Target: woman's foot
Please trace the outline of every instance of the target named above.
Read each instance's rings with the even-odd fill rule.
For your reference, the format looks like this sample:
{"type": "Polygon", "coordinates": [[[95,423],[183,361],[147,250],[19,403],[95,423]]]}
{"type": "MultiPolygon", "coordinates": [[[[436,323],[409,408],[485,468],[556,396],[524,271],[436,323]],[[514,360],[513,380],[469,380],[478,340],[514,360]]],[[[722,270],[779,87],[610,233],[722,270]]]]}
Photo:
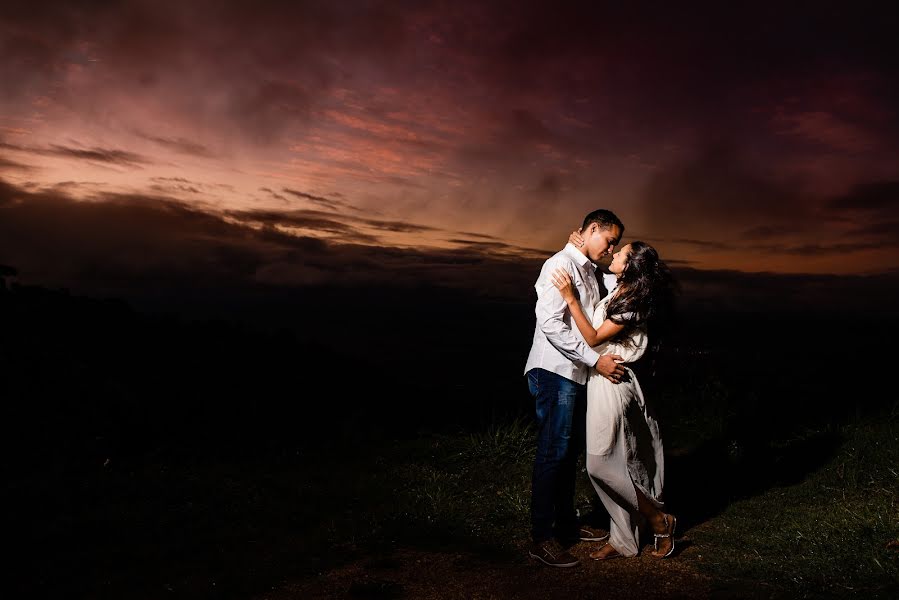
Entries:
{"type": "Polygon", "coordinates": [[[654,534],[654,551],[650,554],[657,558],[665,558],[671,555],[674,550],[674,534],[677,520],[675,516],[663,513],[661,523],[654,534]]]}
{"type": "Polygon", "coordinates": [[[588,558],[595,560],[607,560],[619,557],[622,555],[610,544],[606,542],[600,549],[590,553],[588,558]]]}

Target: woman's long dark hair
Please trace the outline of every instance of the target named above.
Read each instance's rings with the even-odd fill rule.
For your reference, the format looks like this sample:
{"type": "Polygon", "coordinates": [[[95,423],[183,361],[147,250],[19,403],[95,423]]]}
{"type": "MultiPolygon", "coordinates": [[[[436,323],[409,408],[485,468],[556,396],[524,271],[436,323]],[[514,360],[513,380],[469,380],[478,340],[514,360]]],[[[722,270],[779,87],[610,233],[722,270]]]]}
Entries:
{"type": "Polygon", "coordinates": [[[656,250],[651,246],[641,241],[630,242],[631,249],[628,256],[624,272],[620,274],[618,281],[618,290],[610,301],[606,311],[607,317],[614,322],[624,326],[624,330],[616,337],[621,340],[626,340],[632,331],[645,324],[650,330],[650,344],[657,350],[661,335],[673,316],[674,300],[676,284],[667,265],[660,259],[656,250]]]}

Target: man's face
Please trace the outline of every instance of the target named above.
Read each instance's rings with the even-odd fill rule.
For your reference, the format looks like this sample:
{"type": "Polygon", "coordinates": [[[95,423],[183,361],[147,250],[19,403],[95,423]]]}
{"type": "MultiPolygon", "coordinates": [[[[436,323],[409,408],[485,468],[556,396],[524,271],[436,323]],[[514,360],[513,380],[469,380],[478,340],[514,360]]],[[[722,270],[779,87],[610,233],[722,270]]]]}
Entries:
{"type": "Polygon", "coordinates": [[[613,225],[608,229],[600,229],[596,222],[589,226],[587,232],[581,235],[584,237],[586,253],[589,259],[594,262],[598,261],[605,255],[612,252],[615,246],[619,243],[621,235],[621,230],[617,225],[613,225]]]}

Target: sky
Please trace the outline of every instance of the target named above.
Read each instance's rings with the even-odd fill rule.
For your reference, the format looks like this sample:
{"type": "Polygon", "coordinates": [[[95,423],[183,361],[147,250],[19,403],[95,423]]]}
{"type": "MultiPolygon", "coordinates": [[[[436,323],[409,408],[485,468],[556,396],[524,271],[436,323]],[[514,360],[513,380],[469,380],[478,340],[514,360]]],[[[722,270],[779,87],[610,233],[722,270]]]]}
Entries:
{"type": "Polygon", "coordinates": [[[889,3],[776,2],[648,2],[290,1],[139,1],[49,2],[4,2],[0,8],[0,260],[41,281],[114,286],[127,273],[235,277],[274,285],[431,277],[504,286],[503,269],[540,260],[560,248],[588,211],[609,207],[626,223],[625,240],[647,240],[675,268],[714,272],[820,276],[834,274],[882,276],[899,272],[899,17],[889,3]]]}

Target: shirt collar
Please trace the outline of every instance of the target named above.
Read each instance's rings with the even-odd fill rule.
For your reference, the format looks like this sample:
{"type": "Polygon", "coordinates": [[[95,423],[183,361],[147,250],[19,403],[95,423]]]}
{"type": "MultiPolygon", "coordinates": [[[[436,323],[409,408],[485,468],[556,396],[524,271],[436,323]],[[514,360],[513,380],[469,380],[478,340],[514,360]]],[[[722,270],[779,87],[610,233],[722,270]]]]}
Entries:
{"type": "Polygon", "coordinates": [[[596,264],[589,260],[587,256],[581,252],[571,243],[567,243],[564,250],[579,266],[584,267],[588,265],[594,270],[597,268],[596,264]]]}

